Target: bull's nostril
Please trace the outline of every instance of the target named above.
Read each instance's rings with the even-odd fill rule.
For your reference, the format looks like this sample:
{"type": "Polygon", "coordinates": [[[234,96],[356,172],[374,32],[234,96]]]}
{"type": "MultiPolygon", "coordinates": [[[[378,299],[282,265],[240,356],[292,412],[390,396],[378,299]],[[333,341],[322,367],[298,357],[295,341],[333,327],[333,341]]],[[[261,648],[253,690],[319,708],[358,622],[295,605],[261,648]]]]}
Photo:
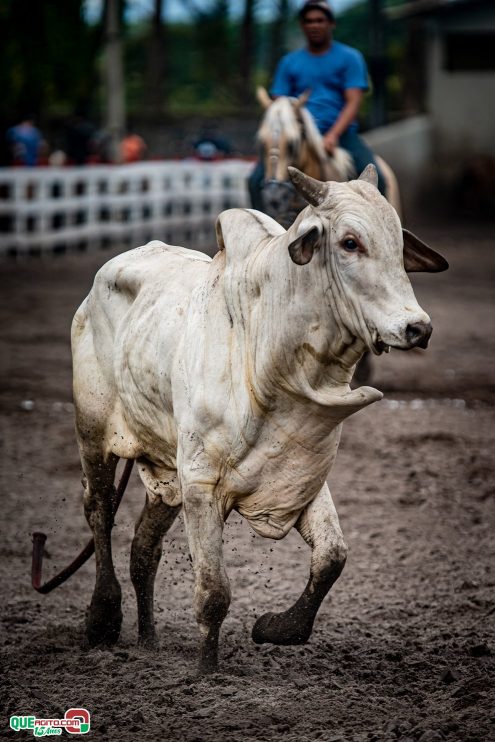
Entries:
{"type": "Polygon", "coordinates": [[[427,345],[432,332],[432,327],[431,323],[421,322],[417,322],[407,326],[406,331],[406,338],[410,347],[419,347],[425,349],[427,345]]]}

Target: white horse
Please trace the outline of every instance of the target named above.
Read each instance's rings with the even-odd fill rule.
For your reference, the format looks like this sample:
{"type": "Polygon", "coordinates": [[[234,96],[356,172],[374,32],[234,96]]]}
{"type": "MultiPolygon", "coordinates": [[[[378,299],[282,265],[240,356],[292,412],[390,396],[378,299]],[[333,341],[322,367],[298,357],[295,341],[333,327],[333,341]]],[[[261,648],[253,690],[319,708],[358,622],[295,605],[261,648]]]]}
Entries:
{"type": "MultiPolygon", "coordinates": [[[[265,169],[265,180],[263,188],[263,198],[266,212],[287,228],[299,212],[306,204],[292,187],[287,168],[292,165],[317,180],[343,182],[357,177],[352,158],[346,150],[338,147],[333,155],[329,155],[324,148],[323,139],[310,112],[305,107],[309,94],[308,90],[298,98],[282,96],[272,100],[264,88],[258,87],[257,98],[265,111],[257,136],[262,149],[265,169]]],[[[400,198],[397,180],[392,170],[382,158],[374,156],[386,182],[386,198],[400,215],[400,198]]]]}

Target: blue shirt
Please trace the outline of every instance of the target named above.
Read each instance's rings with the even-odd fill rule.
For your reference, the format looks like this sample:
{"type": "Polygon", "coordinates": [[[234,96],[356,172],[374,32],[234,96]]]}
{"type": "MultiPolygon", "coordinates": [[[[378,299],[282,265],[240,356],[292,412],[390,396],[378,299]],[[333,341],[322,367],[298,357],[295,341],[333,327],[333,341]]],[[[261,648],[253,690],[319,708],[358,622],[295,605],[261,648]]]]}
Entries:
{"type": "MultiPolygon", "coordinates": [[[[368,89],[368,75],[365,60],[359,51],[349,46],[333,40],[330,49],[322,55],[311,54],[307,49],[301,49],[285,55],[278,65],[270,92],[274,96],[298,96],[308,89],[312,91],[306,106],[313,116],[320,132],[324,135],[335,122],[345,105],[344,91],[350,88],[368,89]]],[[[356,121],[348,129],[357,129],[356,121]]]]}
{"type": "Polygon", "coordinates": [[[33,126],[25,124],[20,124],[9,129],[7,133],[7,136],[13,146],[14,153],[14,158],[26,166],[33,166],[37,164],[40,146],[42,139],[41,134],[38,129],[33,126]]]}

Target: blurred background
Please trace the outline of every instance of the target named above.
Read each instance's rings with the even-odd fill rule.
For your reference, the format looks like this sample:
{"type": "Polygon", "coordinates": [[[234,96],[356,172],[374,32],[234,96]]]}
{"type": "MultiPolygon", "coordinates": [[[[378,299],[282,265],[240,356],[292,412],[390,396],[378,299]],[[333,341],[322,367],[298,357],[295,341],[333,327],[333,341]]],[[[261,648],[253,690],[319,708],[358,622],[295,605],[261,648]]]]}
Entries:
{"type": "Polygon", "coordinates": [[[414,291],[435,326],[430,349],[373,357],[371,383],[387,394],[384,401],[348,419],[330,482],[351,554],[344,575],[321,612],[312,641],[304,647],[256,647],[249,639],[253,618],[266,610],[282,610],[305,582],[309,557],[294,538],[274,542],[256,537],[236,519],[226,525],[225,556],[235,596],[223,639],[225,676],[216,675],[211,683],[195,683],[196,639],[188,548],[180,519],[167,544],[157,585],[157,620],[163,651],[148,658],[135,645],[137,617],[128,572],[129,545],[143,492],[136,478],[120,510],[114,541],[117,571],[124,589],[124,633],[116,652],[86,649],[82,636],[84,610],[92,589],[93,567],[89,565],[45,602],[29,587],[30,533],[39,529],[50,534],[47,577],[61,569],[86,541],[80,486],[81,470],[73,429],[70,323],[104,261],[153,238],[215,253],[214,221],[221,209],[248,204],[246,181],[257,156],[256,132],[262,115],[255,98],[256,85],[268,85],[280,55],[304,43],[295,17],[301,0],[0,0],[0,483],[2,514],[0,576],[4,582],[1,653],[4,708],[14,715],[31,710],[44,715],[83,703],[94,715],[93,739],[197,742],[263,740],[474,742],[492,739],[493,703],[490,687],[495,655],[494,553],[495,339],[493,292],[495,280],[495,0],[331,0],[337,16],[336,39],[358,48],[365,56],[372,79],[360,120],[362,135],[398,174],[405,224],[450,261],[450,270],[439,275],[413,274],[414,291]],[[40,144],[29,163],[10,143],[6,132],[20,125],[37,130],[40,144]]]}
{"type": "MultiPolygon", "coordinates": [[[[63,0],[2,0],[0,7],[0,88],[1,166],[29,164],[59,166],[178,159],[196,156],[200,159],[251,158],[257,154],[255,135],[261,115],[254,93],[257,85],[269,86],[276,65],[282,54],[304,44],[296,18],[300,0],[63,0]],[[5,133],[27,118],[39,131],[43,142],[35,162],[20,162],[5,133]]],[[[495,211],[495,2],[486,0],[332,0],[337,19],[336,39],[358,48],[366,57],[372,84],[361,113],[360,127],[371,147],[388,161],[398,174],[406,216],[427,212],[489,218],[495,211]]]]}

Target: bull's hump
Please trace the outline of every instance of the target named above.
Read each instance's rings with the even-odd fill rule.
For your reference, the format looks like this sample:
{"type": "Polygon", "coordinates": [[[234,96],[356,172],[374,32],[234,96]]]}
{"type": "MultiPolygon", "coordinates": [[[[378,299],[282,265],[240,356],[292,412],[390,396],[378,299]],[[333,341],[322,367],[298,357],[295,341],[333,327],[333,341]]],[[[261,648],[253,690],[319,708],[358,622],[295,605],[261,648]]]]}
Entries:
{"type": "Polygon", "coordinates": [[[153,240],[146,244],[128,252],[127,255],[146,256],[146,257],[157,256],[176,255],[188,260],[199,260],[205,262],[210,262],[211,258],[204,253],[195,250],[180,246],[168,244],[158,240],[153,240]]]}
{"type": "Polygon", "coordinates": [[[95,282],[96,290],[100,287],[106,292],[121,294],[132,301],[142,289],[154,285],[158,288],[171,285],[175,279],[180,277],[180,284],[185,287],[190,283],[194,285],[203,272],[197,268],[206,269],[211,261],[210,257],[202,253],[182,247],[168,244],[155,240],[145,245],[118,255],[103,266],[98,273],[95,282]],[[191,280],[187,281],[190,274],[191,280]]]}
{"type": "Polygon", "coordinates": [[[166,244],[158,240],[154,240],[144,245],[120,254],[105,264],[99,272],[114,274],[128,268],[137,271],[146,271],[150,272],[156,269],[166,269],[170,264],[198,262],[203,263],[210,263],[211,259],[208,255],[194,250],[179,246],[166,244]]]}

